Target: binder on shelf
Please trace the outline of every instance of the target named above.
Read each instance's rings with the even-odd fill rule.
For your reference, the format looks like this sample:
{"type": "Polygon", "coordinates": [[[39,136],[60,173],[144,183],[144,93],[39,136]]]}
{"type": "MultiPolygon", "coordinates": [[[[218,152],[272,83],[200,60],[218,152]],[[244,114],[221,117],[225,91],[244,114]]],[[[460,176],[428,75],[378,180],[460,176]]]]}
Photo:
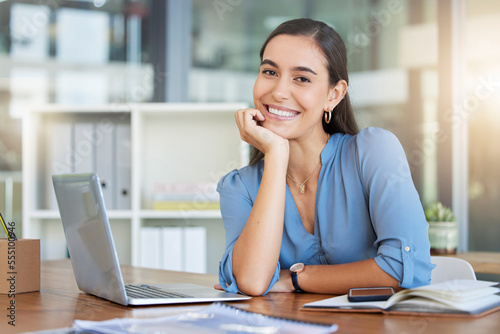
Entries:
{"type": "Polygon", "coordinates": [[[162,266],[160,255],[161,253],[161,232],[160,234],[161,228],[157,227],[142,227],[140,232],[141,238],[141,266],[148,268],[160,269],[162,266]]]}
{"type": "Polygon", "coordinates": [[[185,228],[184,243],[184,271],[198,273],[207,273],[207,250],[206,245],[207,241],[206,236],[206,228],[201,226],[191,226],[185,228]]]}
{"type": "Polygon", "coordinates": [[[95,171],[98,175],[101,182],[101,186],[105,204],[107,209],[115,210],[114,182],[114,174],[115,166],[113,157],[114,139],[116,124],[110,126],[108,125],[104,126],[100,123],[96,123],[94,131],[95,139],[95,153],[96,151],[95,171]]]}
{"type": "Polygon", "coordinates": [[[47,147],[48,151],[46,153],[47,163],[45,179],[46,191],[47,196],[45,198],[48,200],[41,206],[53,210],[58,210],[57,202],[53,188],[51,174],[61,174],[73,172],[72,156],[73,146],[72,140],[73,132],[73,124],[68,122],[55,122],[47,124],[47,147]]]}
{"type": "Polygon", "coordinates": [[[130,124],[123,123],[95,122],[68,122],[50,122],[47,128],[47,156],[46,195],[47,201],[40,206],[54,210],[58,208],[52,185],[51,175],[55,174],[96,172],[99,176],[106,205],[108,209],[131,210],[131,131],[130,124]]]}
{"type": "Polygon", "coordinates": [[[162,269],[178,271],[182,271],[184,268],[183,244],[185,243],[183,233],[184,228],[180,227],[164,227],[160,229],[163,240],[162,245],[162,269]]]}
{"type": "Polygon", "coordinates": [[[207,273],[207,235],[205,227],[194,226],[184,227],[169,226],[167,227],[141,227],[141,266],[151,268],[178,271],[185,271],[197,273],[207,273]]]}
{"type": "Polygon", "coordinates": [[[76,173],[88,173],[94,171],[94,126],[92,123],[84,122],[75,122],[73,129],[74,131],[73,150],[72,154],[73,170],[76,173]]]}
{"type": "Polygon", "coordinates": [[[130,124],[122,124],[120,123],[116,125],[116,176],[115,189],[114,189],[116,196],[116,209],[123,210],[131,209],[131,135],[130,124]]]}

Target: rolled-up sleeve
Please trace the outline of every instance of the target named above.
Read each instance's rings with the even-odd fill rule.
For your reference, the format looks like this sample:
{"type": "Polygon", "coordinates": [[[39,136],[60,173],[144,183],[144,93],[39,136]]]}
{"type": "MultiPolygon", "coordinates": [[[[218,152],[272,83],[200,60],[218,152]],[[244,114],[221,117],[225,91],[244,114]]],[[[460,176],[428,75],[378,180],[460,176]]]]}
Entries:
{"type": "Polygon", "coordinates": [[[358,153],[358,166],[368,201],[371,221],[377,237],[374,245],[377,249],[375,260],[380,268],[399,281],[399,285],[404,288],[409,288],[429,284],[433,266],[430,260],[430,245],[428,237],[428,226],[418,194],[414,186],[409,167],[403,148],[396,137],[390,132],[377,128],[369,128],[358,135],[356,142],[358,153]]]}
{"type": "MultiPolygon", "coordinates": [[[[232,258],[234,246],[244,227],[248,219],[253,206],[253,200],[256,190],[252,190],[243,180],[238,170],[234,170],[222,178],[218,183],[217,190],[220,195],[220,205],[223,222],[226,233],[225,240],[226,238],[225,249],[219,265],[219,283],[223,289],[229,292],[236,293],[240,292],[233,274],[232,258]]],[[[280,268],[279,262],[270,284],[266,292],[267,293],[279,278],[280,268]]]]}

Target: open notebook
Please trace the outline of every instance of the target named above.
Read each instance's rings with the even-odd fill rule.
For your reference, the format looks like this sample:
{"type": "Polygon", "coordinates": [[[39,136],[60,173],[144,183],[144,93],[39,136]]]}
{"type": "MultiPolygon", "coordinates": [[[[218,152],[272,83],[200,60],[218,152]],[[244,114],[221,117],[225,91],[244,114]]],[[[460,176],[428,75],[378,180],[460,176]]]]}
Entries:
{"type": "Polygon", "coordinates": [[[338,312],[352,312],[398,314],[407,314],[424,315],[429,314],[482,316],[500,309],[500,290],[497,282],[469,280],[452,280],[444,282],[400,291],[384,302],[349,302],[346,295],[331,298],[305,304],[301,309],[306,310],[316,310],[338,312]]]}
{"type": "Polygon", "coordinates": [[[70,256],[75,276],[79,289],[85,292],[124,305],[141,305],[185,303],[240,300],[252,298],[238,294],[233,294],[198,285],[188,284],[124,284],[107,216],[99,179],[95,172],[86,174],[76,174],[54,175],[52,177],[70,256]]]}

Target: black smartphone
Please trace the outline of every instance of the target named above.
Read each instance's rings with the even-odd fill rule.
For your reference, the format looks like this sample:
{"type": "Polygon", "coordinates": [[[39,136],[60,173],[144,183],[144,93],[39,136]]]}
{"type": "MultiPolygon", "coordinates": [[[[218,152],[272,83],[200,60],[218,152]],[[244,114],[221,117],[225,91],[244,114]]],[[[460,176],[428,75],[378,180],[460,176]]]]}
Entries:
{"type": "Polygon", "coordinates": [[[351,302],[378,301],[384,301],[390,298],[395,292],[392,287],[372,287],[370,288],[353,288],[349,289],[348,296],[348,300],[351,302]]]}

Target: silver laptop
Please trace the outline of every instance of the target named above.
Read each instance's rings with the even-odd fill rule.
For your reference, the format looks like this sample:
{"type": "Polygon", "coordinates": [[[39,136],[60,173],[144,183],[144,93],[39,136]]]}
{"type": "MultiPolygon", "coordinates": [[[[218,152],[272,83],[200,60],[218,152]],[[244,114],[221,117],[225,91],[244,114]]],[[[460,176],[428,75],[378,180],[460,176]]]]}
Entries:
{"type": "Polygon", "coordinates": [[[219,291],[212,288],[191,284],[124,284],[107,216],[99,179],[95,172],[86,174],[76,174],[54,175],[52,177],[69,253],[75,276],[79,289],[85,292],[123,305],[146,305],[224,301],[250,299],[251,297],[219,291]]]}

